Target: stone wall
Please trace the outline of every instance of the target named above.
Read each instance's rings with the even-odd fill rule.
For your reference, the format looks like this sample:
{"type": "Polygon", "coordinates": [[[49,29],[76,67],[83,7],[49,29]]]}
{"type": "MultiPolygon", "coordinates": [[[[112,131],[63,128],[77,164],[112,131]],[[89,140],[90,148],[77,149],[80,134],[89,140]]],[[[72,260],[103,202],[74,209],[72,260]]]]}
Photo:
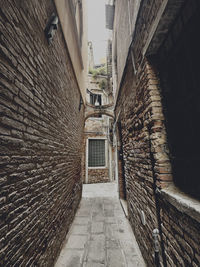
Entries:
{"type": "Polygon", "coordinates": [[[0,266],[52,266],[59,251],[73,218],[81,197],[81,191],[80,168],[81,156],[80,152],[84,120],[83,106],[79,112],[80,94],[62,33],[60,23],[51,45],[49,46],[44,34],[44,30],[49,17],[56,11],[52,1],[29,0],[31,1],[8,0],[1,1],[0,10],[0,99],[0,184],[0,266]]]}

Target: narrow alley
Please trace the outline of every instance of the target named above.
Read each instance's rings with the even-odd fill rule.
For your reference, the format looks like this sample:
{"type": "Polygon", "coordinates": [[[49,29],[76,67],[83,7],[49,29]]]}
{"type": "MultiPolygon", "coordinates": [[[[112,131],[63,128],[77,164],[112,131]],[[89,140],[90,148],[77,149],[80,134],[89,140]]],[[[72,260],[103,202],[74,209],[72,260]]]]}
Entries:
{"type": "Polygon", "coordinates": [[[200,55],[200,0],[0,0],[0,267],[179,267],[200,267],[200,81],[199,69],[200,55]]]}
{"type": "Polygon", "coordinates": [[[59,257],[54,267],[104,267],[145,267],[145,264],[129,223],[119,202],[116,182],[112,183],[86,184],[83,187],[82,199],[73,223],[65,240],[59,257]]]}

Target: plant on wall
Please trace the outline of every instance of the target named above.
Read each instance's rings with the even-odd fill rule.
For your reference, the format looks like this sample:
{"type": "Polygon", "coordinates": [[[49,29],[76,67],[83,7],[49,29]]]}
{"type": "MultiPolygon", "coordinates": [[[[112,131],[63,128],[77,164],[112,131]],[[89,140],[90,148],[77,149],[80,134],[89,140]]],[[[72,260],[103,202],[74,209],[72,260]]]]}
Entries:
{"type": "Polygon", "coordinates": [[[99,82],[99,86],[102,90],[106,89],[107,84],[107,80],[104,78],[99,82]]]}
{"type": "Polygon", "coordinates": [[[92,74],[92,76],[94,79],[98,79],[97,78],[98,75],[107,76],[107,68],[105,64],[104,66],[102,66],[98,68],[93,69],[89,69],[89,74],[92,74]]]}

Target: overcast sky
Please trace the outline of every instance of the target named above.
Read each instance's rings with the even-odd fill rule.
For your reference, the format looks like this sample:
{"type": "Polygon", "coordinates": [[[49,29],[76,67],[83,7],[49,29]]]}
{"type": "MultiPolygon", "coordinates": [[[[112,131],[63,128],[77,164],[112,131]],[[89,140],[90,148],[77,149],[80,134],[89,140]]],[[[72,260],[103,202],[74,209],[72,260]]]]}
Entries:
{"type": "Polygon", "coordinates": [[[105,57],[106,55],[106,50],[108,35],[108,33],[105,27],[105,0],[87,0],[88,12],[88,41],[92,41],[93,45],[94,57],[95,64],[99,64],[100,63],[100,59],[105,57]]]}

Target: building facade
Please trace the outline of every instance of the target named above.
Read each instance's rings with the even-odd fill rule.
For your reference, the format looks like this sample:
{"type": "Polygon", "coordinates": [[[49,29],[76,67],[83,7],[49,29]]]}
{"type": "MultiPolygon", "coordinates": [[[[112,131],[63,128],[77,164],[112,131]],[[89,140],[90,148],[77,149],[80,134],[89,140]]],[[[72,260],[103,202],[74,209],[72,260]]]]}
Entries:
{"type": "Polygon", "coordinates": [[[124,1],[116,0],[113,34],[113,78],[115,105],[115,144],[117,148],[116,158],[119,163],[116,172],[119,177],[120,197],[127,200],[129,219],[143,255],[148,266],[154,266],[156,260],[163,266],[200,266],[200,248],[199,244],[200,236],[200,185],[198,176],[199,155],[199,125],[198,121],[199,77],[198,73],[199,45],[199,39],[194,27],[199,24],[199,1],[191,1],[161,0],[152,1],[128,0],[124,1]]]}
{"type": "Polygon", "coordinates": [[[100,75],[92,76],[90,73],[88,76],[88,87],[86,95],[86,101],[88,109],[95,110],[96,109],[99,114],[93,114],[93,111],[87,119],[86,117],[84,132],[84,143],[85,149],[83,159],[83,175],[82,175],[84,183],[97,183],[108,182],[113,181],[113,152],[112,141],[110,137],[110,131],[112,127],[113,118],[101,112],[102,107],[106,107],[112,104],[112,99],[107,90],[107,76],[100,75]]]}
{"type": "Polygon", "coordinates": [[[84,30],[85,24],[85,1],[54,1],[50,0],[44,1],[35,0],[25,1],[1,1],[0,6],[0,106],[0,240],[0,266],[53,266],[77,209],[81,198],[82,187],[81,174],[81,152],[84,123],[84,103],[86,89],[85,76],[87,72],[87,37],[84,30]]]}

